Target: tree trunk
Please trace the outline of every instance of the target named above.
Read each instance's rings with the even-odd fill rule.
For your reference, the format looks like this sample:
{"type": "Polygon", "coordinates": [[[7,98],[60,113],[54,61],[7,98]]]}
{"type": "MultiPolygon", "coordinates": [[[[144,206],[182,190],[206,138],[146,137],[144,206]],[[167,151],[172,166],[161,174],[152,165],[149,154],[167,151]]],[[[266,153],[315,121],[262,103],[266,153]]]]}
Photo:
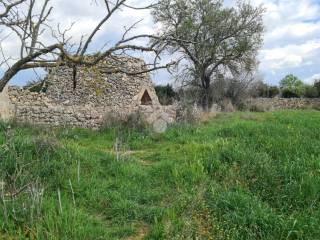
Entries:
{"type": "Polygon", "coordinates": [[[203,89],[202,88],[201,104],[204,111],[209,112],[210,108],[212,104],[211,96],[210,91],[210,77],[209,77],[204,74],[203,73],[203,77],[201,78],[203,89]]]}

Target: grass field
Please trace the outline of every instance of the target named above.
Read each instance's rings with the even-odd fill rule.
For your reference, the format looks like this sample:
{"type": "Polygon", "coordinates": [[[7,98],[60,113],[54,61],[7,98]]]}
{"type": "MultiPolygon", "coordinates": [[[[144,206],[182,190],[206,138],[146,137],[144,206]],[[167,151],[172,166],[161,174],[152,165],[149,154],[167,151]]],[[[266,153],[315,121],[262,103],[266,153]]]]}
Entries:
{"type": "Polygon", "coordinates": [[[142,132],[126,129],[109,128],[98,132],[80,129],[53,129],[40,128],[2,124],[0,135],[0,178],[2,187],[0,209],[0,239],[55,239],[60,240],[123,239],[127,240],[150,239],[253,239],[320,239],[320,111],[283,111],[271,113],[244,113],[222,114],[207,122],[197,125],[172,126],[165,134],[157,135],[146,130],[142,132]]]}

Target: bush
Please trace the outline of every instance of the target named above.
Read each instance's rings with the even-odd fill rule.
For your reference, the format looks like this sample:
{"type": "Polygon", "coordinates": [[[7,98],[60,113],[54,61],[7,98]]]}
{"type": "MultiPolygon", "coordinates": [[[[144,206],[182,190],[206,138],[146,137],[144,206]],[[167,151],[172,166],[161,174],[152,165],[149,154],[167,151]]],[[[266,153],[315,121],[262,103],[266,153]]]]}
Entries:
{"type": "Polygon", "coordinates": [[[155,89],[157,95],[160,103],[162,104],[160,105],[172,105],[173,103],[177,98],[177,93],[173,90],[172,86],[168,84],[169,85],[163,86],[156,86],[155,89]]]}
{"type": "Polygon", "coordinates": [[[284,88],[286,89],[282,89],[281,96],[284,98],[299,98],[302,96],[300,95],[295,91],[290,89],[284,88]]]}
{"type": "Polygon", "coordinates": [[[309,86],[309,85],[305,87],[305,90],[304,97],[309,98],[317,98],[319,95],[318,89],[314,86],[309,86]]]}
{"type": "Polygon", "coordinates": [[[250,103],[248,106],[248,110],[251,112],[266,112],[270,111],[271,107],[266,104],[260,103],[250,103]]]}
{"type": "Polygon", "coordinates": [[[317,90],[318,94],[318,97],[320,97],[320,80],[316,80],[314,84],[314,86],[317,90]]]}
{"type": "MultiPolygon", "coordinates": [[[[227,112],[235,112],[236,110],[235,106],[230,99],[226,98],[222,101],[221,100],[220,106],[221,104],[222,111],[227,112]]],[[[240,102],[237,104],[240,104],[236,107],[240,107],[238,106],[240,105],[244,102],[240,102]]]]}
{"type": "Polygon", "coordinates": [[[134,129],[141,132],[147,129],[148,125],[140,112],[135,112],[128,115],[123,115],[118,112],[114,111],[110,111],[112,112],[107,113],[104,118],[104,122],[101,128],[102,130],[105,129],[113,128],[121,131],[126,130],[124,129],[130,130],[134,129]]]}
{"type": "Polygon", "coordinates": [[[273,98],[279,95],[280,93],[280,89],[276,86],[269,86],[268,89],[268,96],[269,98],[273,98]]]}

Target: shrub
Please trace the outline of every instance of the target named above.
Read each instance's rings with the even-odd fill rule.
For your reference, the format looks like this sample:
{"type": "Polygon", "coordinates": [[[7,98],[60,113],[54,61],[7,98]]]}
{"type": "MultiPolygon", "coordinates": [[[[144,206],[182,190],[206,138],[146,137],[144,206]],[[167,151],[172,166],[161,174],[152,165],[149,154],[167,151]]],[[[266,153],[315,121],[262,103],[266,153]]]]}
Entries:
{"type": "Polygon", "coordinates": [[[281,94],[282,97],[285,98],[300,98],[301,95],[300,95],[293,90],[286,88],[284,89],[282,89],[281,94]]]}
{"type": "Polygon", "coordinates": [[[263,103],[259,103],[251,102],[247,104],[246,109],[250,111],[251,112],[266,112],[271,110],[271,107],[268,105],[263,103]]]}
{"type": "MultiPolygon", "coordinates": [[[[235,107],[233,103],[230,99],[226,98],[220,103],[220,104],[223,111],[226,112],[234,112],[236,111],[235,107]]],[[[239,105],[243,103],[242,102],[240,103],[239,101],[239,105]]]]}
{"type": "Polygon", "coordinates": [[[314,86],[309,86],[309,85],[305,87],[305,90],[304,97],[309,98],[317,98],[319,95],[318,89],[314,86]]]}
{"type": "Polygon", "coordinates": [[[147,129],[148,125],[140,112],[135,112],[128,115],[120,114],[121,113],[114,111],[110,111],[112,112],[107,113],[104,118],[104,122],[102,125],[101,129],[113,128],[117,130],[126,130],[124,129],[130,130],[134,129],[138,131],[143,131],[147,129]]]}
{"type": "Polygon", "coordinates": [[[269,86],[268,89],[268,96],[269,98],[273,98],[279,95],[280,93],[280,89],[276,86],[269,86]]]}
{"type": "Polygon", "coordinates": [[[163,86],[156,86],[155,89],[157,95],[160,103],[162,104],[160,105],[172,105],[173,103],[177,98],[177,93],[173,90],[172,86],[168,84],[169,85],[163,86]]]}
{"type": "Polygon", "coordinates": [[[316,80],[314,84],[314,86],[317,90],[318,94],[318,97],[320,97],[320,79],[318,80],[316,80]]]}

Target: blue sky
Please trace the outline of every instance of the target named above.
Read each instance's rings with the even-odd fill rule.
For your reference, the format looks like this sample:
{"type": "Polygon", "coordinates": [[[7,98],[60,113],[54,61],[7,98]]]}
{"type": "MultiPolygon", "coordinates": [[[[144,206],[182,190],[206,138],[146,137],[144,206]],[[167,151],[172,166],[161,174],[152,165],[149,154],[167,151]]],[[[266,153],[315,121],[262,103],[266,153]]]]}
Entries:
{"type": "MultiPolygon", "coordinates": [[[[266,9],[264,20],[266,29],[264,41],[264,45],[259,54],[260,65],[259,72],[263,77],[265,81],[271,84],[277,84],[286,74],[293,73],[306,82],[311,83],[314,78],[320,77],[320,0],[251,0],[251,3],[256,5],[263,4],[266,9]]],[[[54,7],[53,15],[51,17],[51,23],[56,24],[60,22],[64,27],[75,21],[75,25],[70,33],[76,42],[83,34],[88,34],[103,15],[103,8],[92,4],[92,0],[83,0],[79,1],[69,0],[51,0],[54,7]]],[[[124,26],[128,26],[138,19],[144,19],[136,29],[135,28],[133,33],[153,33],[157,28],[153,23],[149,11],[141,11],[128,10],[120,12],[113,17],[111,22],[100,31],[92,46],[92,50],[99,50],[106,42],[110,45],[120,37],[124,26]]],[[[18,47],[18,41],[14,37],[1,44],[6,53],[10,56],[16,56],[18,47]]],[[[171,76],[163,70],[153,74],[153,79],[156,84],[164,84],[172,81],[171,76]]],[[[29,71],[20,73],[12,80],[11,84],[22,84],[35,77],[34,73],[29,71]]],[[[140,5],[147,4],[153,0],[131,0],[135,6],[140,5]]],[[[234,0],[225,0],[226,5],[233,4],[234,0]]],[[[50,42],[50,38],[47,34],[45,41],[50,42]]],[[[147,58],[146,56],[138,55],[147,58]]]]}

